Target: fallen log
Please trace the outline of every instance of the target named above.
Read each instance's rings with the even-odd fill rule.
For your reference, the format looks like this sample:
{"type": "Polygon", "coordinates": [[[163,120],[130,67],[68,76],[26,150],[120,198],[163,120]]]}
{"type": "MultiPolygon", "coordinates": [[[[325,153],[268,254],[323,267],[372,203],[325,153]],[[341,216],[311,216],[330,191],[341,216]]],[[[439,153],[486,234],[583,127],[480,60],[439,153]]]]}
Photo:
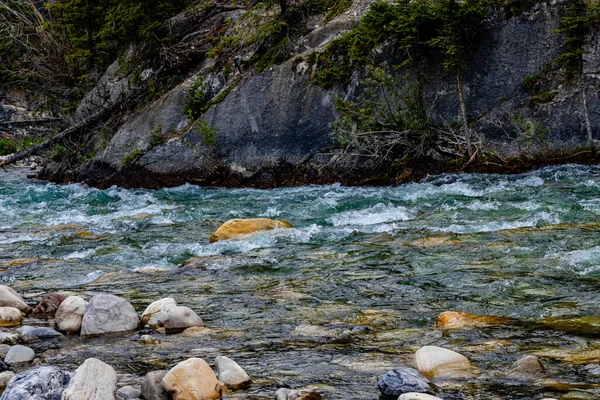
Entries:
{"type": "Polygon", "coordinates": [[[84,128],[101,120],[111,109],[104,109],[87,117],[72,125],[55,135],[47,139],[43,142],[28,149],[13,155],[3,160],[0,160],[0,168],[9,165],[27,158],[38,153],[40,151],[54,144],[63,138],[68,136],[84,128]]]}

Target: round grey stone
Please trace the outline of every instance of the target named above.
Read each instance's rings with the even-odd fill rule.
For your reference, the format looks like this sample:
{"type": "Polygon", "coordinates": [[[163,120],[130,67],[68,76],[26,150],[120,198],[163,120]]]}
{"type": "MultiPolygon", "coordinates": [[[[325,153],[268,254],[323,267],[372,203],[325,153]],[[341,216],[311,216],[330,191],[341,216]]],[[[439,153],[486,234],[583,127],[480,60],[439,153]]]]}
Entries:
{"type": "Polygon", "coordinates": [[[62,393],[69,382],[70,378],[69,374],[60,370],[56,367],[48,366],[25,371],[16,375],[12,378],[7,387],[0,400],[29,400],[33,399],[40,400],[60,400],[62,393]]]}
{"type": "Polygon", "coordinates": [[[382,376],[378,382],[378,388],[382,395],[397,397],[404,393],[415,392],[433,394],[431,382],[416,370],[412,368],[401,366],[389,371],[382,376]]]}

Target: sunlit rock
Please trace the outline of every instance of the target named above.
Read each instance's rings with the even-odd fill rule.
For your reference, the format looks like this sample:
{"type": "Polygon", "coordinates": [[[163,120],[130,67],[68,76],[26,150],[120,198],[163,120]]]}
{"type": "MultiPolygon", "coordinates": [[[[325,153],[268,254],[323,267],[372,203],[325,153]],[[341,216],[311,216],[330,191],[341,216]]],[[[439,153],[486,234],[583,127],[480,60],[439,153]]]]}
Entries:
{"type": "Polygon", "coordinates": [[[382,395],[387,396],[398,396],[404,393],[410,392],[433,393],[433,388],[431,382],[415,369],[407,367],[401,366],[395,368],[392,370],[385,373],[378,381],[378,388],[382,395]]]}
{"type": "Polygon", "coordinates": [[[277,400],[321,400],[324,398],[320,394],[314,391],[304,389],[298,390],[294,390],[286,388],[281,388],[276,391],[275,395],[277,400]]]}
{"type": "Polygon", "coordinates": [[[16,308],[12,307],[0,307],[0,327],[8,327],[19,326],[22,321],[22,315],[20,310],[16,308]]]}
{"type": "Polygon", "coordinates": [[[415,393],[405,393],[400,396],[399,396],[398,400],[443,400],[440,398],[429,394],[423,393],[413,392],[415,393]]]}
{"type": "Polygon", "coordinates": [[[484,316],[462,312],[450,311],[445,311],[439,315],[436,321],[436,327],[440,328],[457,329],[469,327],[496,326],[509,324],[514,321],[508,318],[492,316],[484,316]]]}
{"type": "Polygon", "coordinates": [[[51,319],[55,317],[55,314],[58,309],[60,304],[68,297],[59,293],[48,293],[43,295],[41,300],[39,304],[33,309],[31,316],[35,318],[46,319],[51,319]]]}
{"type": "Polygon", "coordinates": [[[246,387],[251,384],[251,379],[247,373],[234,361],[225,356],[220,356],[215,359],[215,364],[219,381],[226,385],[229,389],[236,389],[246,387]]]}
{"type": "Polygon", "coordinates": [[[221,398],[222,387],[209,365],[203,360],[199,358],[191,358],[178,364],[167,373],[162,380],[164,388],[172,395],[174,400],[194,400],[217,399],[221,398]]]}
{"type": "Polygon", "coordinates": [[[473,377],[474,367],[466,357],[454,351],[435,346],[424,346],[415,352],[415,362],[418,371],[426,377],[430,379],[441,379],[466,378],[473,377]]]}
{"type": "Polygon", "coordinates": [[[171,395],[167,392],[163,386],[162,381],[164,377],[168,372],[167,370],[159,370],[150,372],[143,378],[141,385],[141,390],[143,398],[147,400],[170,400],[172,399],[171,395]]]}
{"type": "Polygon", "coordinates": [[[16,345],[11,347],[4,359],[5,362],[10,365],[32,361],[35,357],[35,353],[31,348],[21,345],[16,345]]]}
{"type": "Polygon", "coordinates": [[[141,320],[140,325],[143,326],[148,325],[151,327],[163,326],[166,315],[164,312],[171,308],[178,306],[176,302],[173,298],[164,298],[151,303],[145,310],[141,316],[141,320]]]}
{"type": "Polygon", "coordinates": [[[516,361],[507,375],[508,379],[525,382],[531,382],[535,381],[544,377],[545,371],[544,367],[537,357],[529,355],[522,358],[516,361]]]}
{"type": "Polygon", "coordinates": [[[204,327],[204,324],[202,320],[194,311],[187,307],[177,306],[169,309],[164,312],[164,326],[167,333],[178,333],[190,327],[204,327]]]}
{"type": "Polygon", "coordinates": [[[109,294],[99,294],[92,297],[86,308],[86,311],[82,320],[81,331],[81,335],[91,335],[115,332],[131,331],[138,328],[139,318],[133,306],[125,299],[109,294]]]}
{"type": "Polygon", "coordinates": [[[74,373],[68,386],[62,395],[61,400],[114,400],[117,387],[117,375],[114,369],[109,365],[95,358],[87,358],[84,362],[74,373]]]}
{"type": "Polygon", "coordinates": [[[15,375],[9,382],[0,400],[31,399],[50,399],[54,400],[61,399],[61,395],[68,384],[70,379],[69,374],[53,366],[46,366],[28,370],[15,375]],[[40,397],[41,393],[45,397],[40,397]]]}
{"type": "Polygon", "coordinates": [[[67,333],[78,333],[81,328],[83,317],[86,311],[87,302],[82,298],[78,296],[70,296],[61,303],[55,315],[55,326],[57,330],[67,333]]]}
{"type": "Polygon", "coordinates": [[[11,288],[4,285],[0,285],[0,307],[13,307],[18,309],[22,312],[27,313],[31,308],[26,304],[21,296],[15,291],[11,288]]]}
{"type": "Polygon", "coordinates": [[[294,227],[288,222],[283,220],[276,220],[265,218],[257,218],[253,219],[232,219],[226,222],[218,228],[210,238],[210,243],[211,243],[221,240],[225,240],[237,238],[244,235],[250,234],[255,232],[286,228],[290,228],[294,227]]]}

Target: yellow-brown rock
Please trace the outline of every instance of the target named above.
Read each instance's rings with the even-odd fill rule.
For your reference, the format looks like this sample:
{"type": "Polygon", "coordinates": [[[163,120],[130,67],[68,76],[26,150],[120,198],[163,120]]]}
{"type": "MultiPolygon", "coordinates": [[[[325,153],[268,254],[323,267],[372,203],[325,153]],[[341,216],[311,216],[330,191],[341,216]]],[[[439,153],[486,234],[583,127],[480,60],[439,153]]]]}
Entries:
{"type": "Polygon", "coordinates": [[[493,316],[484,316],[462,312],[450,311],[445,311],[438,316],[435,326],[439,328],[458,329],[469,327],[495,326],[502,325],[509,325],[515,321],[509,318],[493,316]]]}
{"type": "Polygon", "coordinates": [[[162,381],[164,389],[171,394],[174,400],[198,400],[217,399],[221,398],[222,387],[215,374],[208,364],[203,360],[199,358],[191,358],[178,364],[169,371],[164,377],[162,381]]]}
{"type": "Polygon", "coordinates": [[[22,319],[22,315],[20,310],[16,308],[12,307],[0,307],[0,327],[8,327],[17,326],[21,325],[22,319]]]}
{"type": "Polygon", "coordinates": [[[290,228],[294,227],[288,222],[283,220],[277,220],[265,218],[257,218],[253,219],[232,219],[226,222],[218,228],[210,238],[210,244],[220,240],[225,240],[237,238],[241,236],[261,231],[272,230],[278,228],[290,228]]]}
{"type": "Polygon", "coordinates": [[[451,350],[435,346],[423,346],[415,354],[415,360],[416,368],[419,372],[430,380],[437,379],[447,379],[468,378],[472,377],[476,369],[466,357],[458,353],[451,350]]]}

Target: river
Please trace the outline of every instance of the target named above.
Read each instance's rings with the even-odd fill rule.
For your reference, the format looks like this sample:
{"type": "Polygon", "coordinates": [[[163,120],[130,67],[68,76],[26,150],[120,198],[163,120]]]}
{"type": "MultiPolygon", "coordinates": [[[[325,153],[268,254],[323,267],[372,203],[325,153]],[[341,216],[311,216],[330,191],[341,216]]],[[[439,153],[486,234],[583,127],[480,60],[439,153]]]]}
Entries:
{"type": "MultiPolygon", "coordinates": [[[[468,357],[482,372],[474,379],[441,385],[440,397],[447,399],[540,399],[578,390],[592,397],[600,395],[600,167],[567,165],[516,175],[447,174],[396,187],[311,186],[270,190],[202,188],[190,185],[158,190],[110,188],[103,191],[78,184],[58,185],[26,179],[27,170],[0,171],[0,279],[35,305],[43,293],[57,291],[89,297],[103,291],[129,299],[140,314],[150,302],[168,296],[198,312],[211,332],[197,336],[155,334],[162,343],[149,346],[138,343],[138,332],[92,338],[69,337],[31,344],[41,362],[72,371],[88,357],[97,357],[116,368],[121,384],[138,381],[147,371],[168,368],[192,355],[212,363],[217,355],[227,355],[243,366],[255,382],[249,389],[227,394],[228,399],[271,399],[278,386],[314,387],[328,399],[377,399],[377,377],[398,365],[411,365],[414,351],[426,344],[454,349],[468,357]],[[270,217],[289,220],[296,228],[268,232],[246,239],[209,244],[208,238],[219,225],[230,218],[270,217]],[[516,325],[445,331],[432,327],[438,315],[447,310],[511,317],[521,321],[516,325]],[[538,355],[547,370],[545,380],[531,385],[514,385],[502,379],[514,361],[527,354],[538,355]],[[178,267],[184,260],[204,256],[201,267],[178,267]]],[[[27,319],[27,324],[42,324],[39,320],[27,319]]]]}

